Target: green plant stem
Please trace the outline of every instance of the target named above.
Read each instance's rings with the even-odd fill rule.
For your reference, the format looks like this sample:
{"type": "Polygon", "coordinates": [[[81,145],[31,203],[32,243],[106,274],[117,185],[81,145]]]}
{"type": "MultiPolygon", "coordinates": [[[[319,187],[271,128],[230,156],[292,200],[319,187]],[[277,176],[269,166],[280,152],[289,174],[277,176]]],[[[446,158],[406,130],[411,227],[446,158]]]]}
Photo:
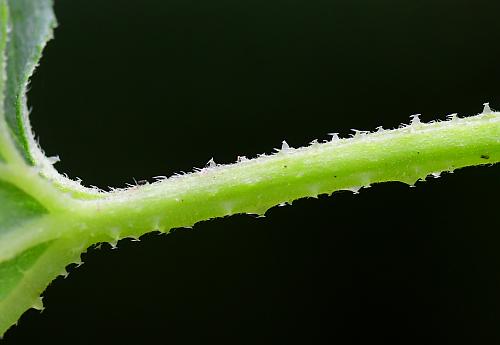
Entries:
{"type": "Polygon", "coordinates": [[[15,163],[0,163],[0,175],[4,181],[18,187],[39,201],[49,212],[24,225],[21,231],[7,231],[0,236],[0,271],[17,269],[25,256],[28,268],[17,281],[17,286],[0,301],[0,336],[29,307],[42,308],[39,297],[50,281],[57,276],[66,274],[64,267],[72,262],[78,263],[80,253],[93,244],[101,242],[115,243],[120,239],[128,237],[136,238],[153,230],[165,232],[177,227],[189,227],[200,221],[239,213],[262,214],[271,207],[305,197],[314,197],[340,190],[357,192],[359,188],[386,181],[399,181],[411,185],[429,175],[473,165],[492,164],[500,162],[500,113],[491,112],[471,117],[434,123],[424,124],[414,118],[411,125],[394,130],[363,134],[358,133],[352,138],[335,140],[298,149],[291,149],[286,146],[278,153],[228,165],[207,167],[198,172],[170,178],[159,182],[106,193],[80,187],[74,192],[65,187],[68,183],[46,179],[41,168],[28,166],[23,160],[15,159],[15,163]]]}
{"type": "MultiPolygon", "coordinates": [[[[85,245],[106,241],[113,242],[126,237],[136,237],[153,230],[166,231],[178,227],[189,227],[200,221],[240,213],[263,215],[270,207],[305,197],[314,197],[340,190],[350,190],[357,192],[359,188],[386,181],[399,181],[411,185],[429,175],[473,165],[492,164],[500,161],[500,113],[489,113],[461,119],[425,124],[415,121],[409,126],[395,130],[357,135],[353,138],[335,140],[298,149],[286,149],[275,154],[233,164],[203,169],[198,172],[171,178],[153,184],[137,186],[126,190],[109,193],[96,200],[74,200],[68,204],[64,213],[73,215],[63,228],[54,226],[53,220],[42,230],[44,241],[67,236],[76,236],[87,239],[85,245]]],[[[8,253],[6,249],[0,248],[0,253],[8,253]]],[[[31,236],[27,230],[26,237],[31,236]]]]}
{"type": "Polygon", "coordinates": [[[192,225],[200,220],[240,213],[262,214],[272,206],[289,202],[304,197],[312,197],[344,189],[356,191],[361,187],[367,187],[372,184],[389,181],[400,181],[411,185],[430,174],[454,170],[465,166],[494,163],[500,161],[500,115],[496,113],[438,123],[422,124],[417,122],[410,126],[395,130],[358,136],[350,139],[342,139],[298,149],[287,149],[274,155],[205,170],[146,186],[138,186],[122,192],[111,193],[106,199],[85,202],[81,210],[92,215],[92,222],[99,222],[95,236],[103,235],[113,240],[126,236],[140,236],[146,228],[166,231],[172,228],[192,225]]]}
{"type": "Polygon", "coordinates": [[[150,231],[157,230],[165,232],[175,227],[189,227],[200,221],[240,213],[263,215],[270,207],[305,197],[314,197],[340,190],[350,190],[357,192],[359,188],[386,181],[400,181],[411,185],[430,174],[451,171],[465,166],[496,163],[500,161],[500,113],[489,113],[467,118],[427,124],[417,122],[400,129],[357,135],[353,138],[335,140],[298,149],[286,149],[275,154],[228,165],[206,168],[198,172],[170,178],[153,184],[137,186],[126,190],[102,194],[100,198],[93,200],[73,199],[69,193],[62,193],[34,174],[16,173],[14,165],[9,174],[2,172],[4,178],[30,192],[52,211],[51,216],[25,228],[22,234],[12,234],[12,239],[7,239],[8,233],[0,242],[0,259],[5,260],[18,253],[39,243],[65,237],[77,237],[82,239],[82,247],[99,242],[115,242],[124,237],[138,237],[150,231]]]}

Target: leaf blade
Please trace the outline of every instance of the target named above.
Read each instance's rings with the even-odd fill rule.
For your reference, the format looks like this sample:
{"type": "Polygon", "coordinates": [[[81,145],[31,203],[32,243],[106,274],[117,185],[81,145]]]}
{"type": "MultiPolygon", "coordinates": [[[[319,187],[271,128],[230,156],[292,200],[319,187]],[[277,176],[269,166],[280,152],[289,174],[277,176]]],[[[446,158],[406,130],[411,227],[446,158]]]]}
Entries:
{"type": "MultiPolygon", "coordinates": [[[[35,67],[45,43],[51,36],[55,22],[51,1],[0,0],[0,165],[5,166],[9,165],[21,168],[27,163],[34,163],[33,152],[40,152],[39,156],[44,157],[34,140],[29,123],[25,97],[28,80],[35,67]]],[[[18,254],[10,260],[0,262],[0,339],[9,327],[13,325],[26,310],[32,307],[41,308],[40,294],[61,271],[67,263],[66,257],[59,252],[53,256],[55,244],[63,241],[52,241],[35,245],[18,254]]],[[[0,169],[0,238],[5,242],[5,235],[14,232],[18,233],[25,231],[25,224],[36,222],[47,214],[48,210],[35,198],[13,184],[2,179],[2,169],[0,169]]],[[[26,171],[20,168],[19,173],[26,171]]]]}
{"type": "Polygon", "coordinates": [[[43,156],[34,138],[29,121],[26,99],[26,93],[28,82],[40,58],[47,41],[53,37],[53,30],[57,24],[52,8],[52,0],[8,0],[8,8],[10,20],[10,33],[6,49],[7,56],[5,97],[4,108],[6,121],[16,145],[27,161],[33,165],[43,156]]]}
{"type": "Polygon", "coordinates": [[[5,82],[6,84],[6,50],[8,38],[8,9],[6,0],[0,0],[0,161],[5,161],[5,141],[8,140],[7,135],[7,129],[5,121],[4,112],[5,82]]]}
{"type": "Polygon", "coordinates": [[[23,252],[15,258],[6,262],[0,263],[0,311],[0,339],[12,325],[16,324],[23,313],[30,308],[34,308],[39,310],[43,309],[40,295],[55,278],[60,275],[66,275],[65,267],[70,263],[78,260],[80,252],[73,250],[74,244],[65,240],[61,239],[40,244],[23,252]]]}

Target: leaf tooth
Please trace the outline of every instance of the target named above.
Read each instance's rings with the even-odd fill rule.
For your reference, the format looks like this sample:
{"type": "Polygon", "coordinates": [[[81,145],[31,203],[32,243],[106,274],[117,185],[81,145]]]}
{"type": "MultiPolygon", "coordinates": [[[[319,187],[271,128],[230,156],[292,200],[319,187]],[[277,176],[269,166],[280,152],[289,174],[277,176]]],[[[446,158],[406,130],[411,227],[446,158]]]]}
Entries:
{"type": "Polygon", "coordinates": [[[42,297],[37,297],[33,303],[31,307],[37,310],[42,311],[44,310],[43,302],[42,297]]]}
{"type": "Polygon", "coordinates": [[[61,276],[65,279],[69,276],[69,272],[65,269],[63,269],[59,274],[59,276],[61,276]]]}
{"type": "Polygon", "coordinates": [[[132,242],[140,242],[140,237],[139,235],[135,235],[133,234],[128,236],[125,238],[129,238],[131,241],[132,242]]]}
{"type": "Polygon", "coordinates": [[[363,186],[353,186],[355,187],[343,188],[343,190],[345,190],[353,192],[353,194],[359,194],[359,192],[363,186]]]}

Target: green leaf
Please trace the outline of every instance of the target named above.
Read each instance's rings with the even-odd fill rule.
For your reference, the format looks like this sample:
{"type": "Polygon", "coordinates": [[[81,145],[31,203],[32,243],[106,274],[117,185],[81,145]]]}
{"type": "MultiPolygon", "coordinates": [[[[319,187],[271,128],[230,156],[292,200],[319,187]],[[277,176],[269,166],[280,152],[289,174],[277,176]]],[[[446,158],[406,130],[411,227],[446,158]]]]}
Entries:
{"type": "Polygon", "coordinates": [[[4,149],[2,146],[4,146],[4,142],[6,139],[7,131],[4,114],[4,99],[5,93],[6,71],[6,49],[8,37],[7,35],[8,31],[8,11],[7,4],[6,0],[0,0],[0,162],[5,162],[5,158],[3,153],[4,149]]]}
{"type": "Polygon", "coordinates": [[[65,266],[69,263],[77,260],[81,252],[73,250],[73,244],[63,240],[42,243],[20,253],[13,259],[0,263],[0,336],[12,325],[15,324],[21,315],[30,308],[42,310],[43,306],[40,295],[46,288],[49,283],[57,276],[61,274],[66,276],[65,266]]]}
{"type": "MultiPolygon", "coordinates": [[[[22,162],[34,163],[32,152],[36,152],[38,148],[34,143],[28,118],[25,96],[28,79],[35,67],[45,43],[50,37],[55,22],[51,7],[51,1],[13,0],[15,1],[0,0],[0,169],[0,241],[5,243],[10,236],[18,236],[30,226],[34,226],[48,214],[47,208],[39,201],[20,187],[12,181],[7,181],[10,175],[15,176],[23,171],[22,162]],[[21,164],[18,169],[8,170],[17,164],[21,164]]],[[[0,260],[0,338],[8,327],[15,323],[21,314],[30,307],[41,308],[40,294],[54,277],[53,268],[61,272],[61,267],[57,267],[58,258],[52,258],[52,262],[48,267],[44,261],[52,255],[57,240],[38,244],[19,252],[9,260],[0,260]]],[[[64,255],[59,255],[59,260],[64,259],[64,255]]],[[[62,268],[68,263],[65,259],[62,268]]]]}
{"type": "MultiPolygon", "coordinates": [[[[50,247],[50,243],[46,243],[30,248],[13,259],[2,263],[0,263],[0,304],[6,304],[13,296],[13,292],[23,281],[29,271],[46,251],[50,247]]],[[[21,308],[25,309],[25,305],[19,301],[19,296],[15,304],[11,302],[8,308],[4,308],[5,312],[0,315],[0,324],[12,324],[16,322],[18,316],[14,309],[21,308]]],[[[41,307],[37,296],[33,296],[31,305],[35,306],[40,309],[41,307]]]]}
{"type": "Polygon", "coordinates": [[[29,78],[33,72],[41,56],[42,51],[47,41],[52,38],[53,29],[57,24],[53,13],[51,0],[9,0],[8,4],[11,25],[6,54],[7,58],[7,83],[5,93],[5,113],[6,119],[17,145],[21,150],[26,160],[33,164],[40,158],[39,150],[32,133],[28,117],[28,113],[25,96],[29,78]]]}
{"type": "Polygon", "coordinates": [[[69,245],[66,239],[53,239],[48,242],[34,234],[41,234],[45,228],[61,229],[65,219],[54,217],[51,200],[58,199],[62,196],[48,180],[52,175],[57,177],[53,180],[64,181],[56,172],[35,141],[29,121],[25,95],[29,78],[38,62],[45,44],[52,36],[52,31],[56,24],[51,0],[0,0],[0,244],[5,246],[0,253],[0,324],[0,336],[19,319],[23,312],[32,307],[42,309],[40,295],[51,281],[59,274],[65,274],[64,267],[71,262],[77,260],[84,247],[69,245]]]}

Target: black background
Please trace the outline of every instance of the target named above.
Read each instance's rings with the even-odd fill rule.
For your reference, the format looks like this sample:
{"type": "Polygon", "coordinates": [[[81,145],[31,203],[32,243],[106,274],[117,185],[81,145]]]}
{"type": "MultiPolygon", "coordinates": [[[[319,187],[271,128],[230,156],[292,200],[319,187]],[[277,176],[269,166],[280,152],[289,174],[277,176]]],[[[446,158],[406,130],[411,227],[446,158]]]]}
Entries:
{"type": "MultiPolygon", "coordinates": [[[[498,1],[389,1],[253,0],[249,1],[199,0],[56,0],[56,11],[60,24],[33,79],[29,95],[33,126],[46,153],[62,157],[58,169],[91,185],[120,187],[127,182],[202,167],[213,156],[219,164],[234,161],[237,156],[271,152],[283,139],[296,148],[335,130],[346,136],[351,128],[369,130],[383,124],[387,129],[409,121],[408,115],[422,112],[424,120],[443,119],[448,112],[469,115],[481,112],[483,101],[500,108],[500,26],[498,1]]],[[[89,250],[81,267],[72,269],[68,279],[58,278],[45,292],[45,312],[29,311],[6,336],[4,344],[108,344],[113,343],[164,344],[347,344],[380,342],[403,344],[500,344],[500,224],[498,206],[500,166],[465,169],[417,184],[417,189],[398,183],[379,184],[356,195],[344,191],[318,200],[299,200],[291,206],[271,209],[264,218],[238,216],[196,224],[193,230],[177,229],[169,236],[147,235],[139,242],[121,241],[118,249],[89,250]]]]}

